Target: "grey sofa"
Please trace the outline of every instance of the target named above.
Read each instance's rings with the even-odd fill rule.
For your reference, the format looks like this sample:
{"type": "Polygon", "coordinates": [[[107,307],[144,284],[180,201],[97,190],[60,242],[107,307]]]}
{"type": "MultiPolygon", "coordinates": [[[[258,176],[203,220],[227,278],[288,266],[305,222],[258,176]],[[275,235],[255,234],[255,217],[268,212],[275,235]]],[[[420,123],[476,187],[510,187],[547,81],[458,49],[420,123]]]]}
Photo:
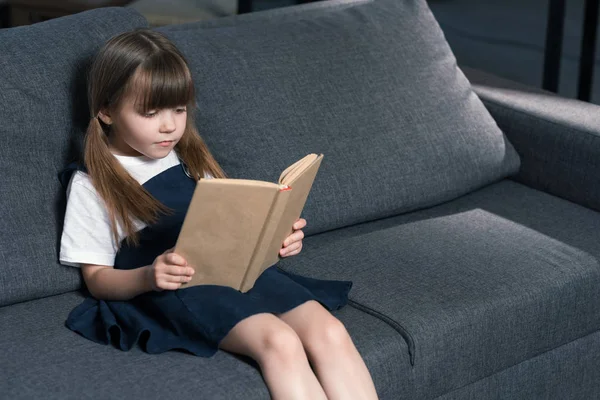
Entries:
{"type": "MultiPolygon", "coordinates": [[[[292,161],[311,151],[326,155],[302,215],[308,220],[302,254],[281,261],[280,268],[313,277],[353,280],[349,304],[334,314],[345,324],[371,372],[381,399],[600,399],[600,108],[505,81],[468,68],[460,68],[424,0],[332,0],[202,22],[158,28],[172,39],[188,58],[197,88],[197,127],[230,177],[272,180],[292,161]]],[[[268,399],[268,391],[255,364],[250,359],[221,351],[209,360],[174,351],[152,356],[143,351],[143,341],[129,352],[90,342],[64,327],[67,313],[83,299],[81,276],[76,269],[59,265],[57,256],[65,198],[56,173],[78,154],[86,121],[85,72],[91,56],[110,35],[148,24],[143,17],[129,9],[106,8],[29,26],[0,30],[0,209],[3,221],[0,233],[0,398],[143,398],[268,399]]]]}

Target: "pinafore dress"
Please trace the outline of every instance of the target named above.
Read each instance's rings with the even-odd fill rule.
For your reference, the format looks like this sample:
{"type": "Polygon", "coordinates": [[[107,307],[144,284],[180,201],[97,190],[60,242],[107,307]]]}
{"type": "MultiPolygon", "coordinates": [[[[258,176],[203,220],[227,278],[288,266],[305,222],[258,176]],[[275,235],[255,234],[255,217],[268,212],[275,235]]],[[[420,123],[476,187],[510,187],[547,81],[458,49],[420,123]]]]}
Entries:
{"type": "MultiPolygon", "coordinates": [[[[275,264],[264,271],[256,281],[253,288],[244,293],[230,287],[217,285],[201,285],[183,289],[147,292],[127,301],[111,301],[97,300],[90,296],[70,312],[66,322],[68,328],[97,343],[114,345],[122,350],[127,351],[137,344],[145,351],[153,354],[175,349],[186,351],[198,356],[209,357],[216,353],[219,343],[238,322],[257,313],[283,313],[310,300],[316,300],[329,310],[336,310],[346,305],[352,281],[323,280],[310,278],[283,271],[275,264]]],[[[159,201],[174,211],[172,215],[162,215],[158,222],[141,230],[139,247],[129,246],[123,241],[115,259],[114,269],[132,269],[152,264],[156,257],[168,249],[174,247],[196,184],[185,172],[185,165],[181,163],[166,170],[144,183],[144,188],[159,201]]],[[[71,176],[75,170],[86,171],[83,166],[72,162],[58,175],[63,187],[67,188],[71,176]]]]}

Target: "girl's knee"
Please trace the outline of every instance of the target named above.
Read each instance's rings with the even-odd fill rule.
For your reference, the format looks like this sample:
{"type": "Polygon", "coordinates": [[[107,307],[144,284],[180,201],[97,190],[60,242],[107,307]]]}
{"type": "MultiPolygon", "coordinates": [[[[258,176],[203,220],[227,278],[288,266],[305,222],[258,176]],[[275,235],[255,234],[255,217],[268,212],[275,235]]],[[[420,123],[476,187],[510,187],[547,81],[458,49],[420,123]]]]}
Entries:
{"type": "Polygon", "coordinates": [[[264,332],[262,343],[262,353],[265,359],[272,360],[276,360],[280,362],[293,362],[297,357],[304,356],[304,350],[300,339],[294,330],[286,324],[279,320],[280,323],[276,323],[269,329],[264,332]]]}
{"type": "Polygon", "coordinates": [[[305,344],[309,352],[316,354],[321,354],[325,352],[340,351],[348,351],[354,346],[351,338],[343,323],[338,319],[332,315],[328,317],[323,319],[320,324],[315,324],[313,328],[310,331],[305,344]]]}
{"type": "Polygon", "coordinates": [[[288,353],[295,353],[302,345],[295,331],[271,313],[263,313],[250,316],[237,323],[221,341],[218,346],[227,351],[241,354],[249,356],[258,361],[263,358],[265,354],[275,353],[283,356],[288,353]]]}

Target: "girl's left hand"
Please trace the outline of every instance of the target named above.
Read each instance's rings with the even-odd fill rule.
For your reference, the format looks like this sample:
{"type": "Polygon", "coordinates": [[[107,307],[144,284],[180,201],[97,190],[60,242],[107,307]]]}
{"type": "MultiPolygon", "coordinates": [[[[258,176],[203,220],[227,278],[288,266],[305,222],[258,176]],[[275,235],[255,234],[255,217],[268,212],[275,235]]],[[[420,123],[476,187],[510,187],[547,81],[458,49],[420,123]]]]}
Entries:
{"type": "Polygon", "coordinates": [[[282,249],[280,249],[280,256],[285,257],[296,255],[301,251],[302,247],[302,241],[304,234],[302,230],[300,230],[306,226],[306,220],[300,217],[293,225],[293,233],[291,234],[284,240],[282,249]]]}

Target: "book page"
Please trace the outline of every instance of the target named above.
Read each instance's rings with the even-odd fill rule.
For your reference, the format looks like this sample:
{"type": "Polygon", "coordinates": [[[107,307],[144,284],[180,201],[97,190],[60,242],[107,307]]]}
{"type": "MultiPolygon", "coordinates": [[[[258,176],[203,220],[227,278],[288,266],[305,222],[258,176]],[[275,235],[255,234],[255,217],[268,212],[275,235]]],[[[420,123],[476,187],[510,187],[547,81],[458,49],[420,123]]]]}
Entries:
{"type": "Polygon", "coordinates": [[[315,162],[324,156],[322,154],[318,155],[313,153],[306,156],[300,160],[293,164],[285,170],[284,170],[279,179],[279,183],[285,185],[291,185],[296,178],[300,175],[315,162]]]}

